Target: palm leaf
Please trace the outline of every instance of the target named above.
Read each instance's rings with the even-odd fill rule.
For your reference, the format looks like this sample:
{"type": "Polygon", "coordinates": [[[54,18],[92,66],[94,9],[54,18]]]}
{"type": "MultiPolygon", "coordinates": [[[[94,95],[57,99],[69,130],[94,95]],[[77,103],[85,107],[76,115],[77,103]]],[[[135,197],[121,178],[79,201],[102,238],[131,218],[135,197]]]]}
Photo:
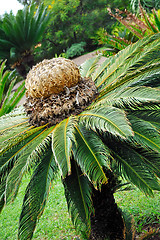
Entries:
{"type": "Polygon", "coordinates": [[[146,78],[147,82],[151,76],[156,74],[156,72],[160,72],[160,62],[151,64],[153,63],[147,62],[148,66],[145,66],[140,69],[138,69],[133,72],[127,74],[127,73],[120,76],[112,76],[112,79],[115,79],[110,83],[104,84],[104,85],[101,91],[100,98],[101,98],[109,92],[113,91],[114,90],[121,90],[122,88],[129,87],[133,85],[135,85],[135,83],[145,81],[146,78]]]}
{"type": "Polygon", "coordinates": [[[28,123],[28,119],[26,116],[24,112],[24,108],[21,106],[20,106],[8,114],[4,115],[5,116],[0,117],[0,135],[1,137],[0,145],[1,147],[1,143],[3,147],[3,142],[12,137],[18,133],[19,133],[23,130],[30,128],[30,127],[28,123]]]}
{"type": "Polygon", "coordinates": [[[7,71],[4,73],[5,65],[6,60],[1,63],[0,61],[1,66],[0,67],[0,103],[1,103],[3,95],[3,91],[5,86],[5,84],[8,78],[10,73],[7,71]]]}
{"type": "MultiPolygon", "coordinates": [[[[142,77],[148,71],[159,69],[159,52],[160,42],[158,38],[159,34],[155,34],[153,38],[153,36],[149,38],[145,38],[132,45],[129,46],[124,50],[118,53],[115,57],[111,57],[106,69],[102,68],[101,66],[99,67],[98,72],[99,72],[101,68],[104,70],[103,71],[101,75],[96,79],[96,84],[98,88],[102,91],[106,90],[110,91],[124,84],[129,82],[131,84],[132,81],[136,82],[135,81],[135,77],[142,77]]],[[[96,71],[95,74],[96,76],[96,71]]]]}
{"type": "Polygon", "coordinates": [[[2,28],[4,33],[0,41],[4,46],[4,43],[7,43],[4,50],[2,46],[1,48],[0,46],[0,55],[9,58],[10,49],[13,47],[16,53],[15,58],[16,56],[17,60],[22,53],[26,53],[27,49],[29,52],[35,43],[36,44],[40,39],[47,25],[50,18],[50,14],[47,12],[47,8],[44,9],[43,4],[42,4],[37,8],[36,9],[36,4],[32,4],[30,7],[26,6],[25,6],[23,10],[19,10],[15,17],[11,12],[10,14],[6,14],[3,20],[2,28]],[[9,30],[12,29],[12,31],[9,30]]]}
{"type": "Polygon", "coordinates": [[[16,196],[23,176],[28,170],[33,163],[32,160],[33,160],[30,156],[30,155],[37,145],[41,143],[43,139],[45,139],[48,134],[50,130],[46,130],[46,129],[39,134],[31,140],[26,144],[10,158],[11,159],[7,161],[11,161],[13,157],[14,164],[12,169],[9,174],[7,178],[6,191],[6,202],[12,201],[14,200],[16,196]]]}
{"type": "Polygon", "coordinates": [[[42,4],[37,8],[39,9],[35,12],[38,13],[36,17],[36,13],[35,16],[35,30],[36,30],[33,40],[34,44],[35,43],[41,38],[42,34],[44,31],[48,22],[49,22],[50,18],[51,15],[48,13],[47,8],[46,6],[45,10],[42,4]]]}
{"type": "Polygon", "coordinates": [[[139,118],[149,122],[153,125],[157,126],[159,130],[160,116],[160,104],[156,102],[148,102],[148,103],[141,105],[143,104],[139,105],[138,104],[134,106],[133,105],[130,111],[130,113],[139,118]]]}
{"type": "Polygon", "coordinates": [[[148,104],[148,105],[152,103],[153,104],[158,104],[160,100],[160,90],[155,88],[140,86],[139,87],[135,86],[137,87],[132,87],[124,88],[123,87],[121,91],[110,92],[112,93],[106,95],[106,97],[99,100],[93,105],[92,106],[92,107],[111,106],[112,106],[124,109],[132,109],[144,106],[144,104],[148,104]]]}
{"type": "MultiPolygon", "coordinates": [[[[12,138],[10,138],[10,137],[1,143],[2,149],[1,147],[0,153],[1,157],[4,153],[7,153],[8,155],[8,151],[13,151],[13,148],[17,147],[21,149],[21,146],[25,146],[25,142],[22,142],[29,138],[31,137],[31,139],[38,135],[43,131],[47,131],[44,125],[40,127],[35,128],[31,127],[25,128],[25,131],[20,131],[16,135],[12,135],[12,138]]],[[[21,124],[20,126],[20,130],[21,130],[21,124]]],[[[16,125],[15,127],[17,127],[16,125]]]]}
{"type": "Polygon", "coordinates": [[[139,4],[139,8],[143,17],[145,21],[145,22],[149,28],[153,33],[157,33],[158,31],[158,29],[156,27],[151,21],[148,15],[141,5],[142,4],[139,4]]]}
{"type": "Polygon", "coordinates": [[[156,128],[149,122],[142,120],[137,117],[135,117],[132,115],[130,115],[129,118],[132,125],[132,128],[134,132],[134,136],[130,138],[132,139],[131,140],[136,142],[138,144],[145,148],[146,148],[150,149],[154,151],[158,151],[160,154],[160,135],[156,128]]]}
{"type": "Polygon", "coordinates": [[[71,117],[64,120],[54,128],[52,135],[52,147],[55,158],[57,163],[59,167],[63,178],[65,178],[68,173],[68,176],[71,172],[71,168],[70,161],[72,145],[72,141],[75,141],[74,134],[76,122],[76,119],[73,117],[71,117]]]}
{"type": "Polygon", "coordinates": [[[4,177],[3,175],[3,179],[0,173],[0,214],[5,204],[5,189],[6,185],[7,175],[6,173],[4,177]]]}
{"type": "Polygon", "coordinates": [[[104,62],[100,65],[97,67],[96,71],[92,74],[92,78],[94,82],[97,82],[97,79],[102,75],[103,75],[104,72],[110,64],[110,62],[111,58],[106,58],[104,62]]]}
{"type": "Polygon", "coordinates": [[[91,131],[89,131],[83,127],[79,128],[77,125],[76,130],[76,141],[77,145],[73,147],[73,152],[74,158],[77,162],[81,169],[83,173],[87,175],[91,182],[94,184],[95,188],[100,187],[101,187],[101,184],[105,184],[109,181],[108,180],[103,169],[103,167],[109,167],[108,160],[110,156],[109,151],[105,146],[103,143],[95,133],[90,130],[91,131]]]}
{"type": "Polygon", "coordinates": [[[116,108],[109,106],[110,107],[106,107],[94,108],[87,111],[85,111],[79,115],[80,121],[82,121],[87,127],[92,129],[96,132],[98,128],[98,131],[106,132],[107,131],[114,135],[119,136],[123,138],[133,135],[132,128],[131,130],[130,124],[128,120],[124,111],[117,108],[116,108]]]}
{"type": "Polygon", "coordinates": [[[8,113],[12,111],[20,100],[24,94],[25,92],[25,82],[22,82],[22,83],[15,92],[13,95],[12,91],[15,84],[16,79],[15,79],[13,80],[12,80],[9,86],[8,90],[6,94],[0,110],[0,116],[1,116],[8,113]]]}
{"type": "Polygon", "coordinates": [[[113,156],[117,162],[118,162],[120,171],[124,176],[124,177],[135,185],[146,194],[149,195],[153,195],[152,189],[153,190],[160,190],[160,186],[155,175],[152,171],[153,167],[150,166],[146,164],[147,161],[144,156],[139,153],[135,150],[126,144],[120,144],[120,142],[117,144],[113,143],[112,147],[110,144],[110,148],[112,149],[113,156]]]}
{"type": "Polygon", "coordinates": [[[71,216],[72,221],[77,230],[81,231],[82,234],[83,232],[84,237],[88,239],[88,238],[90,234],[91,227],[90,218],[91,213],[94,211],[93,209],[91,197],[91,186],[89,181],[87,177],[83,175],[83,174],[80,169],[75,162],[74,160],[72,163],[72,173],[71,175],[66,177],[63,181],[64,188],[65,190],[65,195],[67,202],[68,206],[68,210],[71,216]]]}
{"type": "Polygon", "coordinates": [[[160,30],[160,21],[156,13],[155,9],[152,9],[152,14],[153,12],[155,22],[158,29],[159,32],[160,30]]]}
{"type": "Polygon", "coordinates": [[[80,70],[81,76],[86,77],[86,78],[91,77],[91,76],[94,72],[97,66],[97,64],[101,57],[100,53],[99,55],[94,57],[87,60],[81,65],[80,70]]]}
{"type": "Polygon", "coordinates": [[[34,171],[31,179],[28,185],[26,190],[22,208],[21,216],[20,217],[19,226],[18,239],[32,239],[33,234],[36,224],[37,221],[43,213],[44,209],[48,196],[49,191],[50,189],[50,185],[55,176],[55,172],[57,172],[57,168],[54,160],[52,151],[51,146],[51,138],[48,138],[44,140],[44,141],[41,145],[37,150],[39,154],[40,160],[40,162],[34,171]]]}
{"type": "Polygon", "coordinates": [[[5,202],[4,198],[4,194],[3,193],[0,197],[0,214],[4,206],[5,202]]]}

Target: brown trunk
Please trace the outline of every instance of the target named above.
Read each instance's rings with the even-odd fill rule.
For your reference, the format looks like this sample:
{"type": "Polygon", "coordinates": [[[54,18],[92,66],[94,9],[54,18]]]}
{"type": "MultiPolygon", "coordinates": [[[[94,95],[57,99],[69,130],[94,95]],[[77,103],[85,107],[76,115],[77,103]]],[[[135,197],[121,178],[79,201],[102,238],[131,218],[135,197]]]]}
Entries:
{"type": "Polygon", "coordinates": [[[30,68],[31,69],[34,65],[34,58],[32,54],[30,53],[25,54],[22,58],[21,61],[18,62],[14,64],[14,66],[19,74],[25,79],[27,74],[30,68]]]}
{"type": "Polygon", "coordinates": [[[114,195],[113,196],[114,191],[112,189],[116,184],[116,180],[113,175],[110,171],[105,175],[109,175],[109,180],[107,185],[102,185],[101,191],[93,189],[93,193],[92,197],[94,209],[95,209],[95,213],[91,218],[91,234],[90,239],[93,240],[121,240],[125,239],[125,226],[123,218],[120,210],[115,202],[114,195]]]}
{"type": "Polygon", "coordinates": [[[33,54],[29,52],[30,53],[25,54],[25,56],[23,58],[23,63],[25,64],[30,68],[31,68],[35,65],[34,58],[33,54]]]}
{"type": "Polygon", "coordinates": [[[16,65],[16,69],[19,74],[25,79],[27,74],[27,72],[26,68],[24,64],[18,64],[20,65],[16,65]]]}

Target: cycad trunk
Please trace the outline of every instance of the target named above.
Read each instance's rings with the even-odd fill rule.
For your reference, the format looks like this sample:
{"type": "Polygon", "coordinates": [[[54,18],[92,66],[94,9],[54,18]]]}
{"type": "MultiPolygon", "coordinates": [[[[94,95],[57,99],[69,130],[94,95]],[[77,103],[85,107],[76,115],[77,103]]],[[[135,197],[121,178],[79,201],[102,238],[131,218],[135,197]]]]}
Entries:
{"type": "Polygon", "coordinates": [[[113,197],[113,192],[108,185],[102,185],[101,191],[95,190],[94,188],[93,193],[93,199],[92,197],[94,208],[95,208],[95,212],[94,216],[91,217],[91,234],[90,239],[93,240],[121,240],[125,239],[124,234],[125,234],[125,230],[124,223],[122,215],[115,202],[114,195],[113,197]]]}
{"type": "Polygon", "coordinates": [[[17,64],[16,67],[17,72],[21,75],[19,76],[22,76],[25,80],[27,73],[27,71],[25,65],[21,63],[22,64],[17,64]]]}
{"type": "Polygon", "coordinates": [[[35,62],[34,61],[34,57],[32,53],[28,53],[23,56],[22,57],[21,61],[17,62],[15,65],[17,72],[25,79],[29,69],[30,69],[34,66],[35,62]]]}

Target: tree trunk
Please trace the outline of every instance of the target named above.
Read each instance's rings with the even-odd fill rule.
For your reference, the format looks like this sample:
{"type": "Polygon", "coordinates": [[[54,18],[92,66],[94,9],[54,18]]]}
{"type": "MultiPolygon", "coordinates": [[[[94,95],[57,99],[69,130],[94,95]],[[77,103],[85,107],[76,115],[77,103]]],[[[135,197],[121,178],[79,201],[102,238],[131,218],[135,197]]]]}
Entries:
{"type": "Polygon", "coordinates": [[[26,68],[24,64],[18,64],[20,65],[16,65],[16,67],[15,67],[18,73],[25,79],[26,78],[27,72],[26,68]]]}
{"type": "Polygon", "coordinates": [[[34,59],[34,57],[30,52],[26,54],[22,57],[21,62],[16,63],[14,64],[18,73],[25,79],[28,72],[35,64],[34,59]]]}
{"type": "Polygon", "coordinates": [[[111,171],[107,169],[104,169],[107,177],[108,177],[108,182],[106,185],[102,185],[100,191],[93,188],[92,194],[92,198],[93,204],[95,211],[94,215],[91,216],[91,234],[90,239],[93,240],[121,240],[125,239],[125,225],[121,211],[118,207],[115,201],[114,196],[114,190],[120,182],[115,174],[111,171]]]}
{"type": "Polygon", "coordinates": [[[114,196],[113,195],[113,191],[109,188],[108,184],[102,186],[101,191],[100,191],[93,189],[93,199],[92,197],[94,208],[95,208],[95,212],[94,216],[91,216],[91,234],[90,239],[93,240],[99,240],[103,239],[108,240],[121,240],[125,239],[124,234],[125,236],[125,230],[124,223],[122,215],[115,202],[114,196]]]}
{"type": "Polygon", "coordinates": [[[34,58],[33,54],[30,52],[28,54],[27,52],[23,58],[23,63],[25,64],[30,68],[31,68],[35,65],[34,58]]]}

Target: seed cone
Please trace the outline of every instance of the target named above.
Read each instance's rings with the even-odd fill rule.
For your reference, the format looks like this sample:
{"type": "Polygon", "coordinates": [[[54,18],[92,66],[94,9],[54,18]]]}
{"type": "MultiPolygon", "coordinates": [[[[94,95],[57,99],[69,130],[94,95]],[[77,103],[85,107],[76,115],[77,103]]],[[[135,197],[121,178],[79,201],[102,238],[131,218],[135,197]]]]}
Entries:
{"type": "Polygon", "coordinates": [[[69,88],[76,85],[80,80],[81,78],[79,70],[75,63],[73,61],[63,58],[52,58],[54,59],[46,60],[46,59],[34,66],[28,74],[27,77],[25,85],[28,93],[30,97],[37,98],[45,98],[53,94],[57,94],[63,91],[65,86],[69,88]]]}
{"type": "Polygon", "coordinates": [[[55,125],[72,114],[75,115],[83,111],[92,101],[97,95],[97,91],[96,87],[94,83],[90,78],[86,79],[81,77],[79,71],[78,67],[70,60],[65,59],[61,58],[56,58],[58,59],[44,60],[38,64],[31,70],[27,76],[26,85],[27,90],[25,108],[27,114],[30,118],[30,125],[40,126],[49,123],[49,126],[55,125]]]}

